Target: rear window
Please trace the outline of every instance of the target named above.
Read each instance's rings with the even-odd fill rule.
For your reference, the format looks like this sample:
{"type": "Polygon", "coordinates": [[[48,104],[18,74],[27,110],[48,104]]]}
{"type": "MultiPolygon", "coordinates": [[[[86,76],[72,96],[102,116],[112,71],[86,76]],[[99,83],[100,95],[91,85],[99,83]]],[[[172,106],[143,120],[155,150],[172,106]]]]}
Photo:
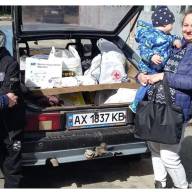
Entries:
{"type": "Polygon", "coordinates": [[[62,30],[66,31],[75,30],[79,31],[83,30],[96,31],[114,31],[120,22],[128,12],[132,6],[22,6],[22,31],[37,31],[62,30]]]}

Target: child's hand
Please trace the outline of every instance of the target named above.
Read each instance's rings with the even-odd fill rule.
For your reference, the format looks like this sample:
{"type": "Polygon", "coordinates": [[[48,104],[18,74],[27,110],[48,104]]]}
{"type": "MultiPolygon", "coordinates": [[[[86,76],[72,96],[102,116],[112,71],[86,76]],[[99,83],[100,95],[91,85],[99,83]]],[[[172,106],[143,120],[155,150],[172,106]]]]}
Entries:
{"type": "Polygon", "coordinates": [[[177,48],[181,48],[182,44],[181,45],[181,40],[177,39],[175,41],[174,39],[173,46],[175,46],[177,48]]]}
{"type": "Polygon", "coordinates": [[[159,65],[162,61],[161,57],[158,55],[156,54],[152,56],[151,59],[151,60],[154,64],[159,65]]]}
{"type": "Polygon", "coordinates": [[[17,104],[17,101],[18,97],[13,93],[7,93],[8,99],[9,97],[9,102],[8,106],[11,107],[12,107],[17,104]]]}

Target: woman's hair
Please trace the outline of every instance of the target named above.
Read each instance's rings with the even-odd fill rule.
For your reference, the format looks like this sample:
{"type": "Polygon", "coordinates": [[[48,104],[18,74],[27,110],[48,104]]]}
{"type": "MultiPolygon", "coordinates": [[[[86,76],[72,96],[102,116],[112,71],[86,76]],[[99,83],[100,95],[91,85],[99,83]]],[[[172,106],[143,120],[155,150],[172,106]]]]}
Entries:
{"type": "Polygon", "coordinates": [[[184,21],[184,20],[187,15],[192,14],[192,9],[188,9],[184,14],[182,21],[182,26],[184,21]]]}

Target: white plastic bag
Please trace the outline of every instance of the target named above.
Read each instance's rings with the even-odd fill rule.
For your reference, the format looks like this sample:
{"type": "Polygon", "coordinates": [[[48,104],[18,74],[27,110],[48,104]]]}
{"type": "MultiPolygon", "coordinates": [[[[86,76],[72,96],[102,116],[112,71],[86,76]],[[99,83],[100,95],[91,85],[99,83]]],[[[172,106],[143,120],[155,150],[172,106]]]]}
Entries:
{"type": "Polygon", "coordinates": [[[82,75],[82,73],[81,60],[79,55],[75,48],[73,46],[69,46],[69,49],[62,50],[60,49],[55,49],[53,46],[49,56],[49,60],[53,60],[57,59],[61,60],[62,64],[62,71],[74,72],[76,76],[77,75],[82,75]]]}
{"type": "Polygon", "coordinates": [[[116,94],[113,95],[108,98],[105,102],[105,104],[112,103],[129,103],[133,101],[135,97],[137,89],[121,88],[119,88],[116,94]]]}
{"type": "Polygon", "coordinates": [[[123,52],[113,43],[105,39],[101,38],[97,41],[97,46],[102,54],[104,52],[115,51],[121,53],[123,52]]]}
{"type": "Polygon", "coordinates": [[[91,63],[91,67],[87,70],[84,72],[84,76],[88,76],[91,77],[97,81],[99,81],[100,75],[101,58],[101,54],[100,54],[95,57],[93,59],[91,63]]]}
{"type": "Polygon", "coordinates": [[[106,53],[104,52],[102,55],[101,69],[100,72],[99,84],[116,83],[121,83],[121,80],[126,76],[125,69],[125,59],[124,55],[115,51],[111,51],[106,53]]]}
{"type": "Polygon", "coordinates": [[[63,77],[65,78],[55,79],[54,83],[54,87],[60,88],[63,87],[68,87],[79,86],[79,84],[78,80],[74,77],[63,77]]]}
{"type": "Polygon", "coordinates": [[[97,81],[93,78],[90,76],[76,76],[75,78],[77,79],[80,85],[93,85],[97,84],[97,81]]]}
{"type": "Polygon", "coordinates": [[[124,55],[115,51],[108,51],[110,52],[105,52],[96,56],[92,61],[91,63],[91,67],[83,74],[86,76],[90,76],[101,84],[110,83],[120,83],[122,79],[126,76],[127,76],[125,72],[125,59],[124,55]]]}
{"type": "Polygon", "coordinates": [[[58,77],[58,79],[54,79],[54,87],[60,88],[63,87],[70,87],[82,85],[94,85],[98,83],[92,78],[88,76],[76,76],[74,77],[64,77],[59,79],[58,77]]]}

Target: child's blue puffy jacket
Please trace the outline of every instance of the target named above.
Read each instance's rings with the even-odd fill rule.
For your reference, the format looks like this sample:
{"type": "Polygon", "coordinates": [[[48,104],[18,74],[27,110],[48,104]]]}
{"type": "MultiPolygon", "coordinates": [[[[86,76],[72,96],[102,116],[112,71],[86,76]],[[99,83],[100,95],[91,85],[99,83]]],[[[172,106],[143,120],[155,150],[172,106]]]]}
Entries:
{"type": "Polygon", "coordinates": [[[176,38],[177,37],[170,34],[166,34],[163,32],[153,27],[152,24],[147,23],[141,20],[140,19],[137,23],[137,27],[136,36],[135,38],[137,43],[139,43],[140,57],[141,55],[142,60],[139,64],[139,68],[142,72],[146,72],[151,73],[156,71],[156,72],[160,71],[163,68],[167,61],[171,52],[171,47],[172,49],[173,42],[176,38]],[[156,65],[151,62],[151,57],[155,54],[157,54],[161,56],[162,62],[160,66],[156,65]],[[151,70],[155,70],[155,71],[151,71],[151,70]]]}

